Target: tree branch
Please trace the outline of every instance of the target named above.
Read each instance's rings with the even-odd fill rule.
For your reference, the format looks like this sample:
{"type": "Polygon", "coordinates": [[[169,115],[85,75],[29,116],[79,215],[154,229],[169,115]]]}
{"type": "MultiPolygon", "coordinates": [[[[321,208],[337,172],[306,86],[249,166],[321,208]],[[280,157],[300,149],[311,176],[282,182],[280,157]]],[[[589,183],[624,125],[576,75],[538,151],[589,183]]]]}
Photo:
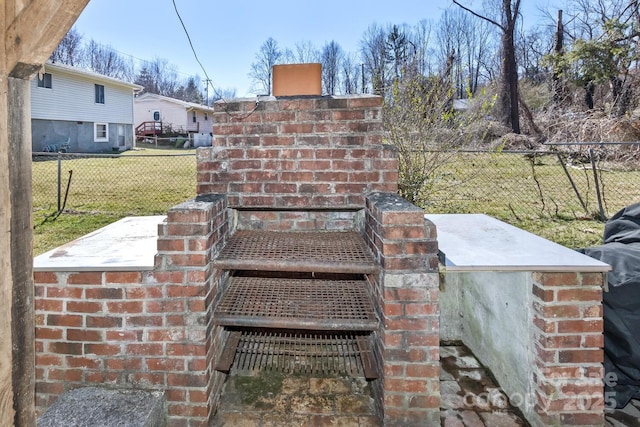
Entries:
{"type": "Polygon", "coordinates": [[[506,32],[506,30],[502,25],[495,21],[489,18],[479,14],[471,9],[461,4],[456,0],[452,0],[454,4],[458,5],[459,7],[475,16],[488,22],[498,27],[504,32],[506,32]]]}

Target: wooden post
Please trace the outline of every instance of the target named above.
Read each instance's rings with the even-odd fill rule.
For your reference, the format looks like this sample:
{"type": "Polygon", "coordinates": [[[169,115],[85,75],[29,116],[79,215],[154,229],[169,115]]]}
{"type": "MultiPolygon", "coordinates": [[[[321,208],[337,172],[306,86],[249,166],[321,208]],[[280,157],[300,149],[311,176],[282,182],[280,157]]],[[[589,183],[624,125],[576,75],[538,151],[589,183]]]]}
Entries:
{"type": "Polygon", "coordinates": [[[32,427],[36,425],[34,403],[35,379],[34,342],[34,295],[32,271],[31,178],[31,137],[30,80],[50,55],[90,0],[3,0],[0,9],[0,108],[0,426],[32,427]]]}

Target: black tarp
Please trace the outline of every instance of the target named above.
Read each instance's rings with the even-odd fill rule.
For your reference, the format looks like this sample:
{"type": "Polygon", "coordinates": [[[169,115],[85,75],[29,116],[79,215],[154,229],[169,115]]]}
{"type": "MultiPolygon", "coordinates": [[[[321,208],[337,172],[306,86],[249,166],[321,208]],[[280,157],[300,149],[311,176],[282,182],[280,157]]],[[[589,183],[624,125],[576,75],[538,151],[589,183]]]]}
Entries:
{"type": "Polygon", "coordinates": [[[606,374],[605,383],[606,402],[620,408],[625,406],[633,398],[640,398],[640,202],[629,206],[616,213],[605,225],[603,245],[578,250],[612,266],[612,271],[608,273],[608,292],[603,293],[605,357],[604,365],[606,374]]]}

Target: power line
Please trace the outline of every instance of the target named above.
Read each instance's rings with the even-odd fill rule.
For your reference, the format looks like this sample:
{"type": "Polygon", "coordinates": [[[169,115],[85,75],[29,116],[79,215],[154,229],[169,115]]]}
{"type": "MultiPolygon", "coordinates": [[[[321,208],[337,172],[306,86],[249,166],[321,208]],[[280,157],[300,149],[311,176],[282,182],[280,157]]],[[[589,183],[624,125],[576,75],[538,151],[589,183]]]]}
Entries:
{"type": "MultiPolygon", "coordinates": [[[[180,22],[188,40],[191,49],[197,62],[202,70],[206,78],[207,84],[211,83],[211,80],[205,68],[199,59],[191,39],[190,35],[182,18],[178,10],[175,0],[172,0],[175,12],[180,22]]],[[[215,94],[220,98],[222,98],[217,92],[216,88],[211,84],[211,86],[215,94]]]]}

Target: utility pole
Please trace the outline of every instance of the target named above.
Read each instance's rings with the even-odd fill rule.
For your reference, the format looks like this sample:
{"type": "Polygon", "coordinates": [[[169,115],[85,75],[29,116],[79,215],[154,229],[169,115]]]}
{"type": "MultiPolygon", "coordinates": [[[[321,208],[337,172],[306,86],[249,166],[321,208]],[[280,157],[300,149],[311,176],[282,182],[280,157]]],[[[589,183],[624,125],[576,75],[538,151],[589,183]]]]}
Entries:
{"type": "Polygon", "coordinates": [[[202,81],[204,85],[205,83],[205,103],[208,108],[209,104],[209,93],[208,91],[209,85],[211,82],[211,80],[209,79],[205,79],[202,81]]]}

